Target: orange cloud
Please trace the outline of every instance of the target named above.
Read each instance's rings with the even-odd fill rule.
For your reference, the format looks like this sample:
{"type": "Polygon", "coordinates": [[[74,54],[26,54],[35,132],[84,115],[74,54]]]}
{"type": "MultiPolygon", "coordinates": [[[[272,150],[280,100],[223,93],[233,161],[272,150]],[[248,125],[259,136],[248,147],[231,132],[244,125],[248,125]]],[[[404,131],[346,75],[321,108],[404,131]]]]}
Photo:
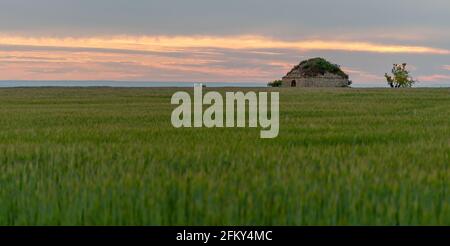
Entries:
{"type": "Polygon", "coordinates": [[[237,36],[229,37],[207,36],[127,36],[105,37],[79,38],[52,38],[44,37],[40,38],[13,36],[0,36],[0,45],[13,45],[50,47],[81,48],[116,49],[138,51],[181,52],[187,49],[198,48],[242,49],[287,49],[310,50],[324,50],[385,53],[405,53],[428,54],[436,54],[445,55],[450,54],[450,50],[421,46],[395,45],[378,44],[369,42],[310,40],[296,41],[286,41],[273,39],[260,36],[237,36]]]}
{"type": "MultiPolygon", "coordinates": [[[[403,53],[445,55],[450,54],[450,50],[421,46],[389,45],[366,42],[311,40],[295,41],[278,40],[260,36],[236,36],[232,37],[204,36],[124,36],[80,38],[28,37],[0,35],[0,80],[32,79],[39,80],[142,80],[179,81],[227,81],[231,82],[254,81],[267,81],[282,76],[294,65],[286,61],[285,50],[292,54],[297,54],[302,51],[338,51],[384,53],[403,53]]],[[[367,72],[348,68],[353,80],[380,81],[381,77],[367,72]]]]}

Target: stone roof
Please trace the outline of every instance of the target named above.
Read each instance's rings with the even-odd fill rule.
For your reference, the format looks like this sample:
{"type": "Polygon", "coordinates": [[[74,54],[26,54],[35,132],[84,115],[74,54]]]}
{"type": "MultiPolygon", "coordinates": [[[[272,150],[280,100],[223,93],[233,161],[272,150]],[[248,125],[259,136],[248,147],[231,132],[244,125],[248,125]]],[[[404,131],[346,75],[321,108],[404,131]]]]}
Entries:
{"type": "Polygon", "coordinates": [[[341,70],[340,66],[329,62],[322,58],[311,58],[313,59],[306,60],[295,66],[285,77],[286,78],[294,77],[299,78],[328,77],[333,77],[347,79],[350,77],[346,73],[341,70]]]}

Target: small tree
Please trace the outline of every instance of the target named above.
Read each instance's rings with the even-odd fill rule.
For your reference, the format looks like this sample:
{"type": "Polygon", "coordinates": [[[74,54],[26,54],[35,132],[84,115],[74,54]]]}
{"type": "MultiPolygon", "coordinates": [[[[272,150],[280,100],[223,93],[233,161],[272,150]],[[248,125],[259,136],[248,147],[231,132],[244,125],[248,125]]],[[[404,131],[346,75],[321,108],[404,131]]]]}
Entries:
{"type": "Polygon", "coordinates": [[[392,70],[392,75],[385,74],[387,81],[391,88],[399,88],[412,87],[413,85],[416,81],[410,76],[410,72],[409,72],[406,67],[407,65],[408,64],[405,63],[401,64],[394,64],[392,70]]]}
{"type": "Polygon", "coordinates": [[[282,82],[284,81],[281,80],[276,80],[272,82],[269,82],[268,85],[270,87],[280,87],[282,86],[282,82]]]}

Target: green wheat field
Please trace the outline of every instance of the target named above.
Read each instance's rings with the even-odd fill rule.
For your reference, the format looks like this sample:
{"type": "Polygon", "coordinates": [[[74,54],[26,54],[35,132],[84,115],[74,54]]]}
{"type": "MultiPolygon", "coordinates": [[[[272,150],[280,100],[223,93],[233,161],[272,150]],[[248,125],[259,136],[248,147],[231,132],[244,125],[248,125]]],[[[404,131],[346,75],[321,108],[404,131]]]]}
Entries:
{"type": "MultiPolygon", "coordinates": [[[[14,89],[0,89],[0,225],[450,225],[450,89],[310,89],[286,90],[280,89],[280,133],[277,139],[259,139],[260,128],[174,129],[169,121],[174,106],[169,102],[176,89],[48,88],[18,88],[14,89]]],[[[223,92],[243,89],[216,89],[223,92]]]]}

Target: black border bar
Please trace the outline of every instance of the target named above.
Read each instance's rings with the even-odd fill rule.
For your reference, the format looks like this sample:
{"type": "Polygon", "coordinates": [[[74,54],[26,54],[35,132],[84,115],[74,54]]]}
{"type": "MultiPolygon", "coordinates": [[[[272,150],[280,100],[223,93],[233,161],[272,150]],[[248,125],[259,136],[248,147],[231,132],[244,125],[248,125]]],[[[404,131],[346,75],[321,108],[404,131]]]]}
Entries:
{"type": "Polygon", "coordinates": [[[19,242],[23,241],[34,242],[60,242],[83,243],[99,242],[104,243],[170,243],[207,245],[221,243],[240,243],[275,244],[291,242],[328,243],[351,242],[367,243],[398,242],[427,243],[441,241],[450,242],[450,227],[325,227],[213,227],[209,226],[199,227],[165,227],[159,226],[139,227],[43,227],[0,227],[0,241],[12,241],[19,242]],[[203,233],[211,233],[207,243],[200,240],[188,240],[185,236],[183,241],[176,240],[178,235],[195,235],[203,233]],[[253,233],[253,241],[250,237],[242,238],[244,231],[248,236],[251,231],[260,236],[265,232],[264,237],[255,238],[253,233]]]}

